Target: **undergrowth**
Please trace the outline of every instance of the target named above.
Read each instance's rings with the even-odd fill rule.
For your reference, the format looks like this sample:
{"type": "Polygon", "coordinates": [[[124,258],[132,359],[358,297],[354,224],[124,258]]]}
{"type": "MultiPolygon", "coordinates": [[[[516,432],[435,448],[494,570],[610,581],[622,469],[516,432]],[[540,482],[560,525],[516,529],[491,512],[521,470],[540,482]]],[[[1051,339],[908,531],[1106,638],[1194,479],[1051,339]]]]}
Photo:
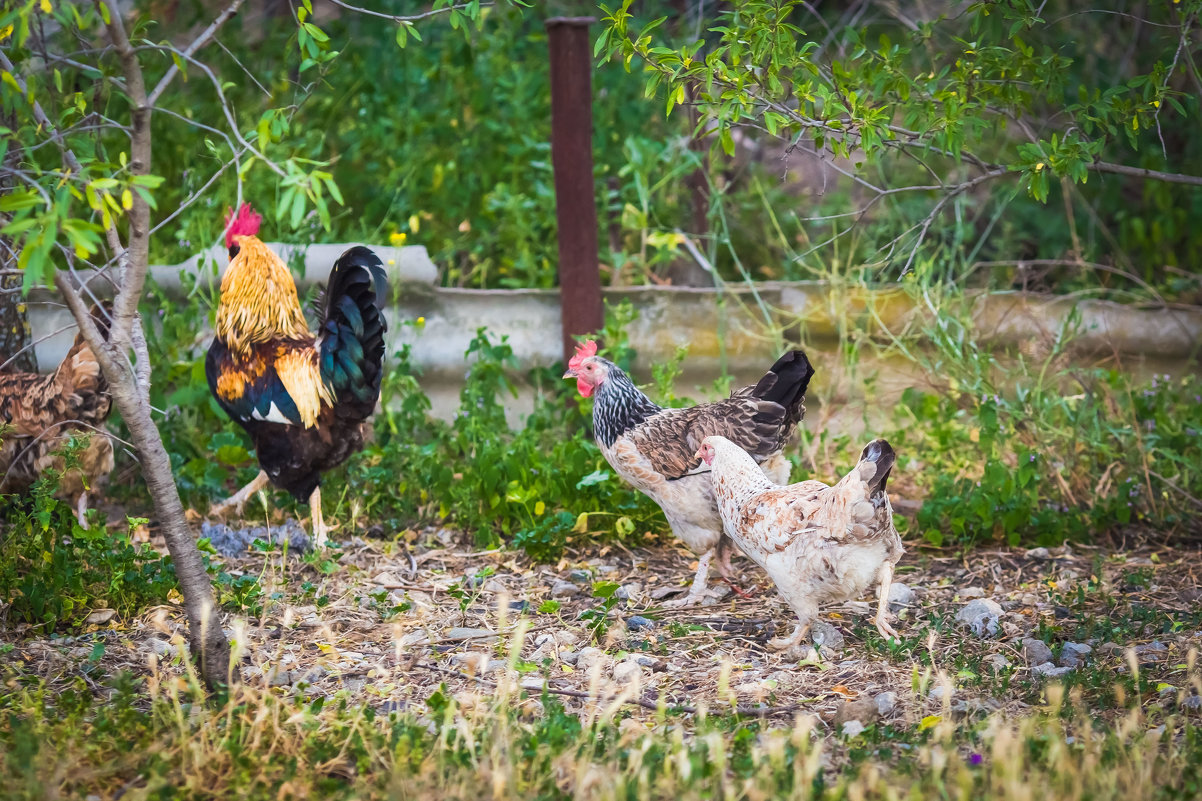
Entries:
{"type": "Polygon", "coordinates": [[[144,683],[125,674],[112,678],[111,700],[98,701],[81,678],[74,688],[57,694],[7,675],[11,689],[0,696],[0,769],[7,778],[0,790],[2,798],[110,797],[131,792],[142,798],[276,798],[619,799],[895,798],[1065,799],[1192,799],[1202,788],[1202,737],[1190,717],[1167,716],[1157,729],[1138,708],[1108,720],[1094,719],[1049,687],[1047,703],[1028,719],[1012,720],[999,713],[953,723],[950,716],[932,715],[915,722],[869,727],[859,734],[827,733],[812,714],[788,724],[703,715],[685,720],[665,710],[637,717],[619,703],[591,703],[575,713],[554,698],[504,684],[490,697],[436,690],[422,707],[387,713],[340,698],[284,697],[246,686],[212,704],[201,702],[198,688],[155,673],[144,683]],[[264,743],[271,743],[272,759],[263,758],[264,743]]]}

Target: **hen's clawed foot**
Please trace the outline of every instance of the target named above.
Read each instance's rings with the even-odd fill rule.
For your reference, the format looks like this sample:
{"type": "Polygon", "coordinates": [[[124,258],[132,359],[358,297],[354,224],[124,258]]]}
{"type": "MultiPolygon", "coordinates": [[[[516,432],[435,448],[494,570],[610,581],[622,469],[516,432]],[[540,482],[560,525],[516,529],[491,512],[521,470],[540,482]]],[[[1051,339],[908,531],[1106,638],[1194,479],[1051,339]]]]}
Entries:
{"type": "Polygon", "coordinates": [[[750,599],[756,596],[756,588],[752,587],[749,591],[742,588],[729,577],[723,576],[723,578],[734,594],[743,599],[750,599]]]}
{"type": "Polygon", "coordinates": [[[783,638],[774,638],[766,643],[766,649],[772,651],[786,651],[801,643],[804,638],[808,635],[810,628],[810,624],[798,624],[790,636],[783,638]]]}

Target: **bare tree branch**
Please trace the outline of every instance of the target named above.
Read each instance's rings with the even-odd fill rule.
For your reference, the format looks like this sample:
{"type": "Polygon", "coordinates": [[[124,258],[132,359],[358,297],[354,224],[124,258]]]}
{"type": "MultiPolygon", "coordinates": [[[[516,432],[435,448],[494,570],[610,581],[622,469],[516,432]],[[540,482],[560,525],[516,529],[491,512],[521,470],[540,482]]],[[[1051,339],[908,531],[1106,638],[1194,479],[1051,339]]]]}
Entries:
{"type": "MultiPolygon", "coordinates": [[[[193,54],[205,46],[223,25],[238,12],[245,0],[235,0],[186,48],[181,53],[186,59],[190,60],[193,54]]],[[[156,106],[158,100],[179,72],[178,65],[174,62],[152,91],[147,99],[148,105],[152,107],[156,106]]]]}

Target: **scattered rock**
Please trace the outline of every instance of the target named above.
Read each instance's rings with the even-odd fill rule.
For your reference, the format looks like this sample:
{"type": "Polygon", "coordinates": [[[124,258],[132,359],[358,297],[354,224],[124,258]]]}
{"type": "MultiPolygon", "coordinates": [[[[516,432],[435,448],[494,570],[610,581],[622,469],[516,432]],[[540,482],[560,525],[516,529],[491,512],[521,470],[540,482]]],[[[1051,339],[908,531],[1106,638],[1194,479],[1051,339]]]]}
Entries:
{"type": "Polygon", "coordinates": [[[978,637],[996,637],[1000,630],[1000,618],[1003,612],[999,604],[989,599],[976,599],[971,601],[957,613],[957,622],[965,626],[978,637]]]}
{"type": "Polygon", "coordinates": [[[843,701],[836,710],[833,721],[836,726],[852,721],[856,721],[865,724],[873,722],[879,715],[877,704],[874,699],[865,697],[860,699],[843,701]]]}
{"type": "Polygon", "coordinates": [[[935,701],[941,701],[945,696],[945,692],[947,692],[949,698],[955,693],[954,689],[941,684],[930,689],[928,693],[928,700],[935,701]]]}
{"type": "Polygon", "coordinates": [[[168,658],[172,658],[176,656],[178,652],[176,646],[161,639],[153,638],[146,642],[154,653],[161,657],[168,658]]]}
{"type": "Polygon", "coordinates": [[[642,666],[635,660],[627,660],[615,664],[613,668],[613,681],[623,683],[637,680],[642,678],[642,666]]]}
{"type": "Polygon", "coordinates": [[[399,641],[399,645],[403,648],[418,645],[424,645],[429,643],[429,639],[427,633],[423,630],[419,629],[408,633],[402,636],[399,641]]]}
{"type": "Polygon", "coordinates": [[[1066,674],[1072,672],[1073,668],[1069,667],[1056,667],[1051,661],[1031,667],[1032,675],[1049,678],[1055,678],[1066,674]]]}
{"type": "Polygon", "coordinates": [[[579,654],[575,651],[569,650],[559,652],[560,661],[570,665],[576,665],[578,660],[579,654]]]}
{"type": "Polygon", "coordinates": [[[1137,655],[1142,656],[1159,655],[1167,652],[1168,648],[1165,644],[1159,641],[1154,641],[1149,643],[1135,646],[1134,650],[1137,655]]]}
{"type": "Polygon", "coordinates": [[[1196,695],[1189,695],[1180,701],[1180,707],[1192,711],[1196,711],[1202,708],[1202,696],[1196,695]]]}
{"type": "Polygon", "coordinates": [[[569,581],[557,580],[552,584],[550,593],[552,598],[563,598],[575,596],[580,593],[580,586],[569,581]]]}
{"type": "Polygon", "coordinates": [[[1113,642],[1107,642],[1098,647],[1098,653],[1102,655],[1109,655],[1118,652],[1122,650],[1121,646],[1113,642]]]}
{"type": "Polygon", "coordinates": [[[456,627],[446,632],[443,636],[443,640],[454,641],[459,641],[470,640],[481,643],[486,643],[495,642],[498,638],[495,632],[485,628],[478,628],[456,627]]]}
{"type": "Polygon", "coordinates": [[[845,638],[838,628],[824,621],[819,620],[814,622],[811,629],[811,639],[814,645],[825,651],[841,651],[845,645],[845,638]]]}
{"type": "Polygon", "coordinates": [[[509,609],[513,611],[524,612],[529,609],[529,602],[525,600],[518,600],[509,602],[509,609]]]}
{"type": "Polygon", "coordinates": [[[590,583],[591,579],[591,575],[589,571],[581,569],[574,569],[569,574],[569,580],[575,584],[582,585],[590,583]]]}
{"type": "Polygon", "coordinates": [[[1059,663],[1063,667],[1078,667],[1087,662],[1093,649],[1089,645],[1078,643],[1067,642],[1063,645],[1059,663]]]}
{"type": "Polygon", "coordinates": [[[627,618],[626,623],[627,628],[632,631],[636,631],[649,630],[654,628],[656,624],[653,620],[638,615],[627,618]]]}
{"type": "Polygon", "coordinates": [[[604,665],[612,659],[600,649],[592,646],[581,649],[576,660],[577,667],[583,670],[589,671],[596,665],[604,665]]]}
{"type": "Polygon", "coordinates": [[[915,592],[908,585],[898,582],[893,582],[890,587],[888,598],[889,607],[890,611],[896,613],[909,606],[913,605],[915,601],[915,592]]]}
{"type": "Polygon", "coordinates": [[[862,733],[865,729],[864,724],[857,720],[849,720],[842,725],[842,734],[847,737],[855,737],[862,733]]]}
{"type": "Polygon", "coordinates": [[[986,592],[981,588],[976,586],[959,589],[955,595],[956,599],[968,601],[969,600],[984,598],[986,592]]]}
{"type": "Polygon", "coordinates": [[[874,701],[878,715],[883,718],[889,716],[897,707],[898,697],[895,692],[887,691],[879,694],[875,697],[874,701]]]}
{"type": "Polygon", "coordinates": [[[1040,640],[1032,638],[1027,638],[1022,641],[1024,655],[1029,665],[1034,666],[1053,662],[1053,657],[1052,650],[1047,644],[1040,640]]]}
{"type": "Polygon", "coordinates": [[[1041,561],[1046,561],[1050,559],[1051,555],[1048,548],[1044,547],[1038,547],[1026,551],[1025,555],[1029,558],[1041,561]]]}
{"type": "Polygon", "coordinates": [[[637,583],[630,583],[621,586],[615,591],[614,596],[618,601],[629,601],[638,595],[641,590],[641,585],[637,583]]]}
{"type": "Polygon", "coordinates": [[[483,591],[491,594],[500,594],[506,592],[506,588],[502,582],[495,578],[490,578],[484,582],[482,588],[483,591]]]}
{"type": "Polygon", "coordinates": [[[309,537],[296,520],[289,519],[283,525],[270,527],[258,526],[239,529],[234,529],[222,523],[203,522],[201,526],[201,537],[207,537],[218,552],[226,556],[237,556],[248,552],[256,539],[271,544],[288,544],[289,549],[299,552],[309,550],[311,546],[309,537]]]}
{"type": "Polygon", "coordinates": [[[99,609],[90,613],[85,619],[85,624],[91,624],[98,625],[106,623],[116,615],[116,610],[110,609],[99,609]]]}
{"type": "Polygon", "coordinates": [[[1018,601],[1023,607],[1034,608],[1038,607],[1040,603],[1039,597],[1032,593],[1025,593],[1019,597],[1018,601]]]}
{"type": "Polygon", "coordinates": [[[988,656],[984,659],[984,663],[990,667],[995,674],[1011,667],[1011,663],[1004,655],[995,653],[988,656]]]}

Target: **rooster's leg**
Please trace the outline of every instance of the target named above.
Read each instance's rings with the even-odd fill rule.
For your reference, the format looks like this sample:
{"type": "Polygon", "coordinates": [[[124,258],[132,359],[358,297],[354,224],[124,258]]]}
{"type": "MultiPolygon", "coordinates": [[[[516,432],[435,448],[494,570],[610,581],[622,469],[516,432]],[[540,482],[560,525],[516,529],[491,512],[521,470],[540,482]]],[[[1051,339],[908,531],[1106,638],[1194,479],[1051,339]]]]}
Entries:
{"type": "Polygon", "coordinates": [[[269,480],[266,472],[261,470],[257,476],[243,488],[226,500],[212,507],[210,513],[219,517],[223,516],[232,509],[236,514],[240,514],[243,507],[250,497],[267,486],[269,480]]]}
{"type": "Polygon", "coordinates": [[[893,572],[893,564],[885,563],[880,570],[880,596],[877,613],[874,621],[877,629],[881,636],[887,639],[891,637],[900,640],[900,636],[887,621],[888,611],[888,601],[893,572]]]}
{"type": "Polygon", "coordinates": [[[87,510],[87,492],[81,492],[77,500],[77,519],[81,528],[87,528],[86,514],[87,510]]]}
{"type": "Polygon", "coordinates": [[[322,512],[320,487],[318,486],[312,492],[309,501],[311,512],[311,520],[313,531],[313,548],[318,551],[326,546],[328,538],[328,530],[325,524],[322,512]]]}
{"type": "Polygon", "coordinates": [[[818,609],[812,598],[799,587],[787,587],[783,588],[778,586],[785,600],[797,615],[798,619],[798,624],[790,636],[786,638],[775,638],[766,644],[767,650],[778,651],[786,651],[801,644],[802,640],[809,634],[813,622],[817,616],[818,609]]]}

